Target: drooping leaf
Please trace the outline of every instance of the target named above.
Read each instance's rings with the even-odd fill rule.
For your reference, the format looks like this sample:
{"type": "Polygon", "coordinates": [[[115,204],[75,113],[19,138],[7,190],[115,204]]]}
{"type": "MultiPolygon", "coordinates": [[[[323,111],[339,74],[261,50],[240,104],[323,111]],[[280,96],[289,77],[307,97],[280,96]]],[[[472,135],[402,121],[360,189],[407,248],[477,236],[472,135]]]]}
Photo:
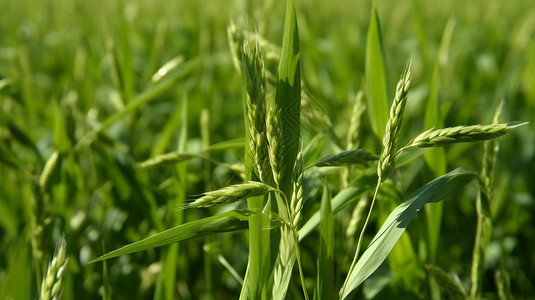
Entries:
{"type": "Polygon", "coordinates": [[[376,270],[384,261],[411,221],[424,204],[431,202],[438,202],[453,192],[457,190],[472,180],[477,178],[476,174],[465,170],[460,167],[432,181],[421,188],[411,195],[408,199],[393,210],[366,250],[362,255],[353,269],[350,270],[340,293],[341,298],[344,299],[376,270]]]}

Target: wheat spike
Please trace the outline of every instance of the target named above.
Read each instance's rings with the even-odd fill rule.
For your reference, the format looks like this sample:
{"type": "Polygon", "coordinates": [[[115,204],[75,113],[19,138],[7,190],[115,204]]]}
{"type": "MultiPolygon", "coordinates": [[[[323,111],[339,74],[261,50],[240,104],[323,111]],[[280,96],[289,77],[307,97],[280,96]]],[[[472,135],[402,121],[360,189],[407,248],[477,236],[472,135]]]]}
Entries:
{"type": "Polygon", "coordinates": [[[228,39],[234,66],[239,73],[241,73],[241,67],[240,69],[243,54],[242,49],[242,42],[244,39],[242,32],[237,29],[235,22],[232,19],[227,29],[227,37],[228,39]]]}
{"type": "Polygon", "coordinates": [[[277,187],[281,186],[280,185],[280,181],[283,175],[284,170],[283,169],[281,163],[283,155],[282,142],[282,130],[280,121],[281,115],[280,108],[277,108],[274,99],[271,94],[268,98],[268,107],[267,118],[266,130],[267,135],[268,147],[269,160],[273,176],[274,181],[277,187]]]}
{"type": "Polygon", "coordinates": [[[251,197],[263,195],[272,191],[278,191],[274,188],[261,182],[250,181],[245,183],[228,186],[218,190],[204,193],[203,196],[186,205],[187,206],[183,208],[211,207],[216,206],[233,203],[251,197]]]}
{"type": "Polygon", "coordinates": [[[292,220],[292,225],[296,228],[301,216],[301,212],[303,201],[302,193],[303,193],[302,189],[303,173],[303,163],[302,152],[300,151],[297,156],[294,167],[293,176],[294,180],[293,189],[290,205],[290,209],[292,220]]]}
{"type": "Polygon", "coordinates": [[[404,71],[397,85],[395,97],[391,107],[389,119],[387,123],[385,134],[383,138],[383,150],[380,156],[378,167],[378,175],[380,182],[383,182],[393,168],[396,154],[396,148],[399,132],[403,118],[403,115],[406,103],[406,98],[411,82],[411,78],[412,76],[410,70],[411,62],[409,62],[404,71]]]}
{"type": "Polygon", "coordinates": [[[254,45],[248,41],[244,41],[243,46],[242,69],[242,73],[245,79],[247,88],[247,104],[249,127],[249,149],[252,156],[253,166],[258,177],[263,182],[268,182],[268,175],[271,171],[269,160],[267,139],[265,134],[266,130],[266,101],[265,94],[266,84],[263,57],[257,41],[254,45]]]}
{"type": "Polygon", "coordinates": [[[347,133],[346,140],[347,150],[352,150],[359,147],[360,143],[360,129],[362,125],[362,116],[365,111],[366,107],[364,99],[364,94],[361,90],[357,94],[355,102],[352,112],[351,116],[350,125],[347,133]]]}
{"type": "Polygon", "coordinates": [[[68,258],[66,255],[66,241],[64,236],[62,236],[57,248],[54,256],[49,264],[45,275],[42,280],[41,287],[41,291],[40,300],[51,300],[49,299],[57,300],[61,298],[61,295],[63,283],[63,276],[65,272],[68,262],[68,258]]]}
{"type": "Polygon", "coordinates": [[[440,129],[431,129],[426,131],[418,136],[413,140],[404,148],[417,147],[438,147],[463,142],[474,142],[496,138],[505,134],[517,127],[527,124],[527,122],[522,123],[518,122],[511,122],[509,123],[483,125],[459,126],[440,129]]]}

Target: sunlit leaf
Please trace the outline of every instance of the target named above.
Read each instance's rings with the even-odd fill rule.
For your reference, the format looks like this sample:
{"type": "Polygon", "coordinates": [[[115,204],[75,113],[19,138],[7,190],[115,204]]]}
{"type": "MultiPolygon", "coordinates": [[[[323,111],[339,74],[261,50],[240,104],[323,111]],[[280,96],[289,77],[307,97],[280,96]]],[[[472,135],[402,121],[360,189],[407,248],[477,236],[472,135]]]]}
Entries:
{"type": "Polygon", "coordinates": [[[424,204],[431,202],[437,202],[443,199],[472,180],[477,178],[476,174],[465,170],[460,167],[432,181],[421,188],[409,197],[409,199],[401,204],[393,210],[366,250],[362,255],[353,269],[350,270],[340,294],[341,298],[344,299],[376,270],[384,261],[409,224],[424,204]]]}
{"type": "Polygon", "coordinates": [[[249,210],[235,210],[221,214],[194,221],[177,226],[144,239],[133,243],[108,253],[90,262],[92,263],[132,253],[167,245],[195,237],[224,232],[247,229],[249,216],[256,214],[249,210]]]}

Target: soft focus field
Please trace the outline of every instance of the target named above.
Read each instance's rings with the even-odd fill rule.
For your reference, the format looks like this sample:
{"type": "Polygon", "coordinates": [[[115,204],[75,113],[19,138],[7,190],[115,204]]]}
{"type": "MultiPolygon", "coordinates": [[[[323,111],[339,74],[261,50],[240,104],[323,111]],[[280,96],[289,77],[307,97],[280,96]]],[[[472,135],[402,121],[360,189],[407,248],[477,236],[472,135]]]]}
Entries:
{"type": "MultiPolygon", "coordinates": [[[[260,36],[280,47],[284,30],[286,1],[164,1],[0,0],[0,299],[36,299],[45,267],[64,232],[69,260],[63,283],[63,299],[99,299],[109,291],[112,299],[238,299],[242,284],[230,273],[228,263],[243,279],[248,261],[249,236],[247,230],[198,237],[169,246],[144,251],[108,260],[105,272],[102,263],[87,263],[103,254],[179,224],[214,215],[246,203],[212,208],[177,210],[178,206],[204,192],[243,182],[240,171],[244,160],[245,132],[241,79],[232,62],[226,26],[247,16],[260,36]],[[153,168],[141,168],[135,164],[174,150],[202,156],[153,168]],[[161,79],[152,76],[169,61],[180,64],[161,79]],[[51,157],[58,158],[48,171],[44,167],[51,157]]],[[[425,119],[428,100],[435,102],[444,127],[490,123],[501,100],[505,100],[501,120],[531,122],[501,137],[492,186],[492,238],[488,246],[482,281],[482,298],[501,299],[496,277],[503,276],[508,285],[500,291],[519,299],[535,299],[535,66],[535,6],[531,0],[399,1],[376,1],[383,43],[389,101],[394,97],[397,80],[411,54],[413,78],[399,140],[400,147],[431,126],[425,119]]],[[[345,150],[357,92],[365,90],[365,56],[372,1],[331,0],[295,1],[300,43],[302,80],[310,98],[307,106],[301,109],[301,132],[303,148],[308,148],[305,166],[324,156],[345,150]]],[[[421,212],[413,221],[399,246],[412,251],[397,251],[351,296],[355,299],[428,299],[438,296],[423,263],[437,266],[453,275],[468,289],[477,218],[475,201],[478,190],[473,182],[444,200],[440,232],[434,236],[426,231],[430,219],[421,212]],[[428,239],[436,239],[435,253],[429,253],[428,239]]],[[[479,173],[482,167],[483,142],[458,144],[429,151],[436,160],[420,157],[394,170],[381,191],[365,239],[366,246],[391,210],[424,184],[458,167],[479,173]]],[[[347,232],[358,198],[334,216],[334,281],[338,292],[351,266],[359,231],[347,232]]],[[[303,224],[320,208],[323,178],[333,196],[346,186],[338,168],[308,170],[303,181],[303,224]]],[[[320,237],[316,229],[299,243],[306,283],[313,294],[320,237]]],[[[380,155],[382,141],[373,133],[371,116],[365,112],[358,131],[358,147],[380,155]]],[[[296,265],[286,298],[301,299],[303,294],[296,265]]],[[[364,168],[353,167],[348,174],[352,178],[364,172],[364,168]]],[[[276,69],[278,62],[266,56],[266,68],[276,69]]],[[[442,290],[442,299],[451,297],[442,290]]]]}

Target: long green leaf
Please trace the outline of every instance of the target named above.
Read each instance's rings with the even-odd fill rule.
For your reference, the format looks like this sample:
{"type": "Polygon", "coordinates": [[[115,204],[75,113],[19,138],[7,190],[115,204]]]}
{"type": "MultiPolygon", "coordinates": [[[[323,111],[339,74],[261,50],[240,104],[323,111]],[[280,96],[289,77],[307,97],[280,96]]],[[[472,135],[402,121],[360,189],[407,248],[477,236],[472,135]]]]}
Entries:
{"type": "Polygon", "coordinates": [[[334,226],[333,213],[331,205],[331,198],[330,191],[325,183],[321,203],[321,211],[320,234],[319,248],[317,281],[314,295],[316,299],[334,299],[336,294],[334,287],[334,226]]]}
{"type": "Polygon", "coordinates": [[[384,51],[382,41],[379,18],[377,14],[377,10],[375,5],[375,1],[373,1],[372,9],[368,32],[366,51],[365,67],[367,95],[367,106],[372,128],[378,138],[382,140],[385,130],[389,112],[388,105],[388,83],[384,51]]]}
{"type": "MultiPolygon", "coordinates": [[[[391,287],[405,290],[416,294],[421,293],[421,283],[425,278],[425,273],[421,267],[421,263],[411,241],[411,237],[409,232],[405,232],[400,238],[392,249],[387,259],[390,271],[394,273],[393,281],[391,287]]],[[[382,184],[381,189],[383,196],[378,204],[378,212],[380,223],[384,222],[390,214],[402,200],[401,190],[400,192],[398,185],[392,182],[386,182],[382,184]]],[[[440,202],[431,206],[435,206],[443,202],[440,202]]]]}
{"type": "Polygon", "coordinates": [[[174,243],[195,237],[224,232],[240,230],[247,228],[247,222],[250,216],[257,214],[249,210],[235,210],[221,214],[180,225],[164,231],[142,240],[133,243],[108,253],[90,262],[92,263],[120,256],[174,243]]]}
{"type": "Polygon", "coordinates": [[[283,174],[281,190],[287,195],[291,195],[293,183],[292,178],[293,168],[300,146],[300,118],[301,96],[301,72],[298,29],[295,8],[293,0],[287,0],[287,7],[282,48],[281,58],[278,69],[278,76],[277,80],[275,102],[277,107],[281,109],[281,122],[284,154],[282,158],[283,174]]]}
{"type": "MultiPolygon", "coordinates": [[[[450,19],[444,30],[439,50],[435,61],[431,83],[431,91],[427,103],[424,124],[425,128],[444,128],[444,118],[440,110],[439,96],[440,84],[440,71],[442,64],[444,66],[455,25],[454,19],[450,19]]],[[[425,207],[427,230],[427,240],[428,256],[426,259],[433,263],[436,261],[436,258],[441,227],[443,210],[443,202],[439,204],[425,207]]],[[[447,168],[447,160],[445,148],[439,147],[424,153],[424,158],[427,165],[436,176],[440,176],[446,172],[447,168]]],[[[431,293],[433,299],[440,299],[438,290],[435,283],[431,282],[431,293]]]]}
{"type": "Polygon", "coordinates": [[[427,184],[418,190],[405,201],[393,210],[383,225],[357,263],[354,269],[350,270],[343,288],[340,292],[341,299],[344,299],[376,270],[384,261],[411,221],[424,204],[430,202],[438,202],[453,192],[457,190],[472,180],[477,178],[476,174],[465,170],[460,167],[438,178],[427,184]]]}

